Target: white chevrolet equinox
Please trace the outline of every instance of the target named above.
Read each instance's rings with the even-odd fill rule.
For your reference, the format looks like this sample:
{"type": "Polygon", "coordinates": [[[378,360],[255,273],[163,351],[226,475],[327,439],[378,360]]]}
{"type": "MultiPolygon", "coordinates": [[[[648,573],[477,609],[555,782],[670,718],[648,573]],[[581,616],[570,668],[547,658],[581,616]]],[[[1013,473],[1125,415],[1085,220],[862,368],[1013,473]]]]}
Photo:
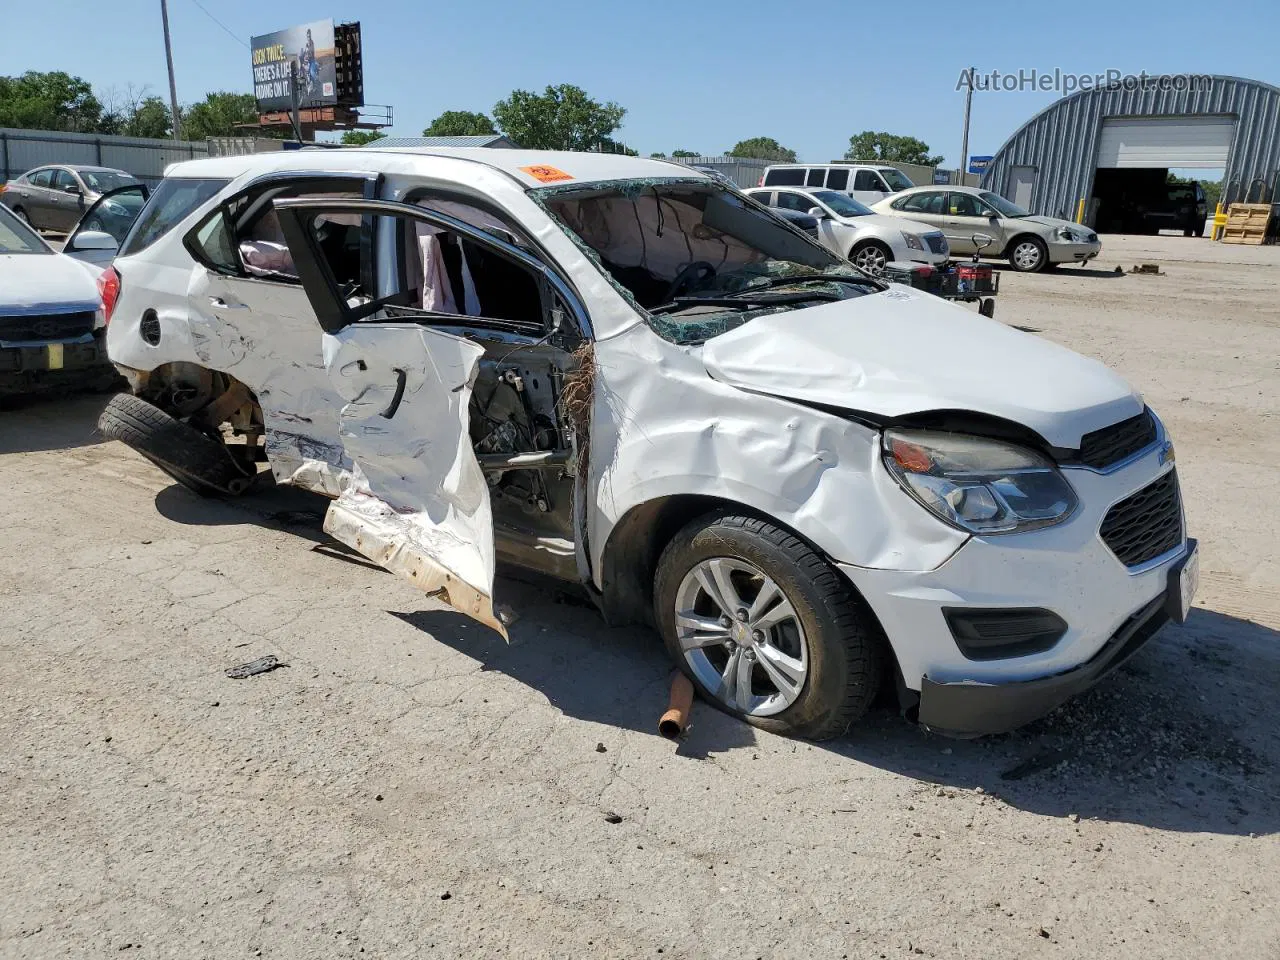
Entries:
{"type": "Polygon", "coordinates": [[[495,561],[580,584],[610,622],[650,622],[705,699],[764,728],[814,738],[838,735],[869,706],[882,683],[896,683],[905,712],[930,728],[963,737],[1011,729],[1047,712],[1125,660],[1166,621],[1185,619],[1196,582],[1196,542],[1187,539],[1172,446],[1160,421],[1131,386],[1101,364],[933,297],[870,279],[808,237],[695,170],[659,161],[595,154],[390,148],[286,153],[193,161],[172,166],[102,278],[110,357],[133,385],[106,408],[101,425],[195,491],[231,496],[273,477],[330,496],[326,531],[443,602],[506,633],[493,608],[495,561]]]}

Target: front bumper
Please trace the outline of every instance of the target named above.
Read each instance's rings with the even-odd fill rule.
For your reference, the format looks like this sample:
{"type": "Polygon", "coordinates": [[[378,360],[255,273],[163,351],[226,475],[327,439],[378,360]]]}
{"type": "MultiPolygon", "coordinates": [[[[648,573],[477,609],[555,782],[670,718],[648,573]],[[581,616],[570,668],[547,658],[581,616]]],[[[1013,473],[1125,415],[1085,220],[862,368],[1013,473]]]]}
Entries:
{"type": "Polygon", "coordinates": [[[1048,243],[1048,255],[1051,263],[1068,263],[1075,262],[1084,263],[1097,257],[1101,250],[1101,242],[1096,240],[1088,243],[1075,243],[1053,242],[1048,243]]]}
{"type": "Polygon", "coordinates": [[[1135,613],[1092,659],[1074,669],[1048,677],[1002,684],[983,684],[970,681],[938,682],[926,677],[922,679],[918,716],[921,725],[944,735],[965,738],[1010,731],[1045,715],[1072,697],[1084,691],[1136,653],[1169,619],[1165,597],[1160,596],[1135,613]]]}
{"type": "Polygon", "coordinates": [[[1180,567],[1194,545],[1184,537],[1167,553],[1136,566],[1126,567],[1101,538],[1100,528],[1112,505],[1151,485],[1174,467],[1164,459],[1163,432],[1158,442],[1120,467],[1103,472],[1080,467],[1063,470],[1080,498],[1076,514],[1057,526],[1006,536],[970,537],[944,563],[929,571],[903,571],[839,564],[877,616],[893,648],[906,690],[920,693],[921,722],[961,736],[1006,731],[1048,712],[1122,661],[1121,651],[1140,636],[1145,641],[1168,617],[1160,611],[1168,601],[1171,572],[1180,567]],[[1022,655],[985,659],[962,650],[947,618],[957,612],[1001,610],[1048,612],[1066,625],[1056,640],[1023,649],[1022,655]]]}
{"type": "Polygon", "coordinates": [[[22,392],[45,385],[59,385],[95,376],[108,376],[114,372],[108,360],[102,329],[73,339],[43,342],[22,342],[0,341],[0,393],[22,392]]]}

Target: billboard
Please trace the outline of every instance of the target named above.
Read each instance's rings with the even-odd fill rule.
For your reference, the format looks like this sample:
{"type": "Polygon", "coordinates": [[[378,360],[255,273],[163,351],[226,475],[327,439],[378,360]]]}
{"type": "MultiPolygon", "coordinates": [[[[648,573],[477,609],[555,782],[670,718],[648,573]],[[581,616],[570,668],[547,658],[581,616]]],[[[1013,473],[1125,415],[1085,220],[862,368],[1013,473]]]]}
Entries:
{"type": "Polygon", "coordinates": [[[969,158],[968,172],[972,174],[983,174],[990,163],[993,159],[991,155],[983,156],[971,155],[969,158]]]}
{"type": "Polygon", "coordinates": [[[290,84],[292,64],[297,63],[299,107],[332,106],[338,98],[335,58],[335,31],[333,21],[329,19],[301,25],[253,38],[251,42],[255,97],[259,114],[289,110],[291,106],[290,84]]]}

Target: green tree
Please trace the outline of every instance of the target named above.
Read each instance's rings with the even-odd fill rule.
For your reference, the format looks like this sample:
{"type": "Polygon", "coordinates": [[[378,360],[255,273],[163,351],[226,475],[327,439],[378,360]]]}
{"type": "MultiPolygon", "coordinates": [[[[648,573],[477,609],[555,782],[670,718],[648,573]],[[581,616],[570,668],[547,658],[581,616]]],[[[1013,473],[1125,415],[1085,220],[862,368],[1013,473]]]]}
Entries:
{"type": "Polygon", "coordinates": [[[343,133],[341,139],[341,144],[352,146],[363,146],[386,137],[386,133],[379,131],[355,130],[348,130],[343,133]]]}
{"type": "Polygon", "coordinates": [[[87,132],[97,131],[103,107],[87,81],[60,71],[46,72],[29,71],[19,76],[0,76],[0,127],[87,132]]]}
{"type": "Polygon", "coordinates": [[[936,167],[943,162],[943,155],[929,155],[929,146],[918,138],[868,130],[851,137],[849,149],[844,153],[844,159],[858,161],[885,161],[907,163],[936,167]]]}
{"type": "Polygon", "coordinates": [[[126,136],[161,139],[172,137],[172,122],[170,108],[160,96],[148,96],[140,101],[130,116],[124,119],[119,132],[126,136]]]}
{"type": "Polygon", "coordinates": [[[674,158],[689,158],[701,156],[699,153],[683,149],[677,149],[672,152],[671,156],[674,158]]]}
{"type": "Polygon", "coordinates": [[[504,134],[524,148],[588,151],[613,142],[610,137],[620,126],[627,110],[612,102],[599,103],[579,87],[569,84],[556,86],[548,86],[543,94],[520,90],[513,91],[507,99],[498,102],[493,109],[495,121],[504,134]]]}
{"type": "Polygon", "coordinates": [[[497,132],[491,119],[483,113],[459,110],[450,110],[444,112],[423,130],[423,136],[476,136],[491,135],[497,132]]]}
{"type": "Polygon", "coordinates": [[[601,139],[599,146],[599,152],[621,155],[632,156],[639,156],[639,152],[623,143],[606,137],[601,139]]]}
{"type": "Polygon", "coordinates": [[[255,124],[258,118],[255,96],[249,93],[214,92],[206,95],[204,100],[187,106],[182,116],[182,132],[184,139],[199,140],[211,137],[222,137],[243,135],[243,127],[255,124]]]}
{"type": "Polygon", "coordinates": [[[795,162],[796,154],[793,150],[783,147],[774,139],[770,137],[754,137],[739,142],[728,152],[729,156],[785,162],[795,162]]]}

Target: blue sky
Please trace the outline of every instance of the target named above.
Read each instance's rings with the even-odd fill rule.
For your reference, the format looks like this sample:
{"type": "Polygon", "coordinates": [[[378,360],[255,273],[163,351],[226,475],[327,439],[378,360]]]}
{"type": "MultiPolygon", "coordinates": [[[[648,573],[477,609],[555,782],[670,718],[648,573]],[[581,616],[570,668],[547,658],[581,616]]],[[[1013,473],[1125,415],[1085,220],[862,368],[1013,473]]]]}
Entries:
{"type": "MultiPolygon", "coordinates": [[[[851,134],[868,128],[918,136],[954,165],[960,151],[963,93],[955,91],[958,76],[971,63],[981,71],[1058,70],[1080,74],[1119,71],[1226,73],[1278,84],[1280,69],[1271,44],[1246,39],[1280,36],[1280,4],[1267,0],[1206,4],[1174,0],[1157,3],[872,3],[784,4],[745,0],[538,3],[489,0],[444,3],[398,0],[327,5],[310,0],[198,0],[244,44],[213,22],[193,0],[169,0],[180,101],[197,100],[208,90],[251,90],[248,37],[323,17],[363,22],[366,100],[395,107],[395,135],[413,135],[444,109],[489,110],[511,90],[570,81],[629,110],[618,139],[646,153],[683,148],[718,154],[747,136],[771,135],[809,161],[841,157],[851,134]]],[[[62,69],[88,79],[98,89],[131,84],[168,96],[158,0],[113,0],[108,4],[63,0],[57,3],[7,3],[0,40],[0,73],[62,69]]],[[[992,154],[1020,124],[1060,95],[1050,91],[977,93],[974,100],[970,154],[992,154]]]]}

